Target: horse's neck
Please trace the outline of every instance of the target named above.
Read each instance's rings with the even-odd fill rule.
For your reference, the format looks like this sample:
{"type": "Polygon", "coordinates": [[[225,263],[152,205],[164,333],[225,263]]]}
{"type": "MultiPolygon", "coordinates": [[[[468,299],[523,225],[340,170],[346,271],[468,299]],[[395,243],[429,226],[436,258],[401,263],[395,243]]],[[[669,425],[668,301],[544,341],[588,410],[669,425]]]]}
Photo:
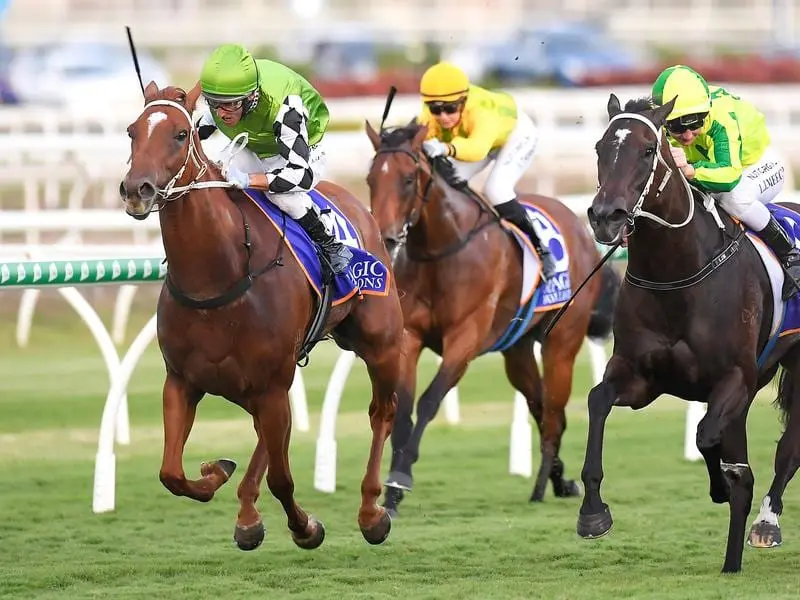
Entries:
{"type": "Polygon", "coordinates": [[[716,223],[703,206],[687,193],[682,183],[676,180],[662,191],[664,198],[671,197],[670,203],[660,202],[658,206],[650,209],[645,201],[643,208],[655,214],[670,223],[679,224],[685,220],[690,209],[690,202],[694,203],[694,217],[685,225],[678,228],[667,227],[641,216],[636,219],[634,234],[628,239],[629,253],[628,266],[635,275],[661,281],[683,279],[694,274],[706,265],[720,248],[721,234],[716,223]]]}
{"type": "Polygon", "coordinates": [[[182,197],[168,203],[160,212],[161,231],[171,280],[185,293],[200,297],[218,294],[230,287],[244,275],[244,251],[243,246],[245,233],[240,210],[228,196],[226,190],[221,188],[194,189],[182,197]]]}
{"type": "Polygon", "coordinates": [[[418,247],[429,254],[435,254],[439,251],[448,247],[462,239],[475,224],[479,218],[480,210],[476,203],[461,193],[454,190],[448,192],[434,184],[429,200],[422,208],[418,224],[411,231],[409,237],[409,245],[418,247]]]}

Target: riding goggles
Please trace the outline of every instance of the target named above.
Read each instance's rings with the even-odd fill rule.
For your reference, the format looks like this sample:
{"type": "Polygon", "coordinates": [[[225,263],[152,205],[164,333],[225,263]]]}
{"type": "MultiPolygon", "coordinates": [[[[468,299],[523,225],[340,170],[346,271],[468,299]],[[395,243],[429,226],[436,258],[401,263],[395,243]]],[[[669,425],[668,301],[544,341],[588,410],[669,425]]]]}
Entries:
{"type": "Polygon", "coordinates": [[[431,114],[437,116],[443,113],[448,114],[454,114],[458,112],[463,104],[463,100],[459,100],[452,102],[434,101],[426,103],[431,114]]]}
{"type": "Polygon", "coordinates": [[[674,119],[667,122],[667,127],[670,133],[681,134],[690,130],[696,130],[701,128],[708,113],[697,113],[695,114],[685,115],[677,119],[674,119]]]}
{"type": "Polygon", "coordinates": [[[233,100],[227,100],[223,101],[212,99],[205,97],[208,106],[213,110],[221,109],[230,112],[236,111],[242,107],[246,98],[241,98],[233,100]]]}

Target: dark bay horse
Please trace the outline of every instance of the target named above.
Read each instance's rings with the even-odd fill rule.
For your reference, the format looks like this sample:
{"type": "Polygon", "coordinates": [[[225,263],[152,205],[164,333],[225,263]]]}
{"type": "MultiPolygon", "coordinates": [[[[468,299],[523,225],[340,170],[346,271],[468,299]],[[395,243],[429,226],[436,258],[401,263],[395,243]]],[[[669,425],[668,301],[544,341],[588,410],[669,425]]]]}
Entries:
{"type": "MultiPolygon", "coordinates": [[[[367,123],[367,133],[376,152],[368,176],[372,211],[393,257],[393,267],[401,297],[406,332],[403,343],[405,367],[398,393],[398,407],[392,439],[393,455],[384,505],[394,510],[412,484],[412,465],[418,460],[421,438],[427,425],[434,418],[446,393],[461,379],[471,361],[494,345],[515,317],[520,301],[523,276],[522,250],[483,202],[445,184],[420,148],[428,129],[412,121],[408,126],[377,132],[367,123]],[[427,347],[443,357],[439,370],[418,401],[416,426],[412,422],[417,366],[422,349],[427,347]]],[[[602,276],[591,280],[543,344],[544,386],[532,350],[555,311],[537,312],[522,336],[503,352],[508,381],[523,394],[540,433],[541,465],[530,497],[531,501],[542,501],[549,477],[557,497],[579,496],[578,484],[564,478],[564,466],[558,454],[566,423],[565,408],[571,392],[574,363],[586,335],[602,338],[610,334],[610,318],[619,280],[609,266],[602,276]]],[[[586,227],[566,206],[552,198],[528,194],[520,199],[538,207],[558,223],[569,253],[569,277],[574,289],[599,261],[599,255],[586,227]]]]}
{"type": "Polygon", "coordinates": [[[599,188],[588,213],[597,240],[608,245],[627,238],[629,256],[628,269],[618,299],[613,327],[614,349],[602,381],[588,394],[589,428],[582,478],[586,489],[577,524],[578,533],[585,538],[601,537],[612,528],[611,512],[600,496],[604,426],[613,405],[642,409],[664,393],[692,401],[707,402],[709,409],[697,428],[697,444],[707,467],[712,502],[730,504],[729,530],[723,572],[738,572],[741,568],[746,522],[752,503],[754,477],[748,462],[746,418],[755,394],[783,367],[777,403],[786,417],[786,428],[777,446],[774,482],[750,533],[750,544],[765,547],[781,542],[776,518],[782,511],[781,497],[800,460],[800,389],[797,384],[800,373],[800,354],[796,332],[778,338],[773,331],[774,297],[768,275],[755,244],[749,242],[740,225],[697,195],[674,164],[663,127],[675,101],[654,109],[649,99],[631,100],[623,110],[613,93],[608,104],[609,126],[597,145],[599,188]]]}
{"type": "MultiPolygon", "coordinates": [[[[159,89],[151,82],[145,91],[145,111],[127,128],[131,141],[130,168],[119,189],[128,214],[144,219],[157,205],[169,272],[158,301],[158,341],[166,366],[163,402],[165,441],[160,480],[171,493],[207,503],[231,476],[236,464],[226,459],[203,464],[200,479],[186,479],[183,467],[183,449],[193,425],[197,404],[206,393],[220,395],[251,414],[258,440],[249,465],[238,489],[240,507],[233,537],[242,550],[253,550],[264,540],[264,526],[255,504],[265,472],[269,489],[283,507],[294,542],[303,549],[317,548],[324,539],[324,525],[296,504],[288,457],[291,423],[288,395],[303,337],[316,308],[311,287],[278,228],[273,226],[241,190],[231,189],[204,154],[198,133],[191,120],[192,101],[178,88],[159,89]]],[[[386,295],[356,296],[331,308],[326,327],[340,346],[356,352],[366,363],[373,387],[369,413],[372,436],[357,521],[366,540],[373,545],[386,540],[392,523],[385,509],[376,503],[381,492],[380,467],[382,452],[394,418],[401,357],[402,313],[393,281],[386,295]]],[[[352,220],[366,249],[388,265],[389,259],[375,223],[362,203],[345,189],[324,181],[318,188],[352,220]]]]}

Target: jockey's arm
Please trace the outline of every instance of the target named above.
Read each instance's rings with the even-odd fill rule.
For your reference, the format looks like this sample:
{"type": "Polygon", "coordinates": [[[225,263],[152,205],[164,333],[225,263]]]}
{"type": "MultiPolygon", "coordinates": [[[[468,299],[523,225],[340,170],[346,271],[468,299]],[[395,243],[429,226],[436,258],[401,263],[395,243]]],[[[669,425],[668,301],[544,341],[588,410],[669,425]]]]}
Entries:
{"type": "Polygon", "coordinates": [[[310,191],[313,185],[313,172],[309,164],[310,150],[307,122],[308,112],[299,95],[289,95],[284,100],[276,116],[273,128],[278,147],[278,154],[286,159],[286,164],[282,167],[266,173],[251,173],[248,186],[274,193],[284,193],[294,191],[310,191]]]}
{"type": "Polygon", "coordinates": [[[694,171],[694,180],[709,192],[727,192],[738,186],[743,170],[740,154],[741,150],[741,139],[738,124],[733,118],[721,120],[716,119],[706,135],[711,139],[708,150],[708,158],[702,157],[698,160],[690,161],[694,171]]]}
{"type": "Polygon", "coordinates": [[[487,112],[474,115],[471,120],[474,126],[467,136],[455,136],[450,143],[452,149],[451,157],[461,161],[470,162],[476,162],[485,159],[491,150],[494,143],[497,138],[497,134],[500,127],[494,114],[487,112]]]}

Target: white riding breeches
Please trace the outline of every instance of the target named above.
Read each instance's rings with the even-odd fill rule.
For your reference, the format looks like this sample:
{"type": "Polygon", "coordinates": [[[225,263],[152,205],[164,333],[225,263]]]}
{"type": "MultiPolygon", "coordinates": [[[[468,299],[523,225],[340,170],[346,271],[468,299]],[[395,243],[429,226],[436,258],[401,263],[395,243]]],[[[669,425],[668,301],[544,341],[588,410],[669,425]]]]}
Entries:
{"type": "Polygon", "coordinates": [[[739,182],[733,190],[726,192],[711,194],[728,213],[744,222],[747,226],[756,231],[764,230],[771,216],[766,204],[774,199],[784,186],[786,169],[783,161],[776,151],[769,146],[764,152],[760,160],[744,169],[739,182]]]}
{"type": "MultiPolygon", "coordinates": [[[[227,161],[239,169],[248,173],[260,172],[266,173],[286,166],[287,160],[279,155],[262,159],[249,149],[243,148],[230,157],[228,153],[231,145],[231,139],[217,129],[211,136],[202,142],[203,151],[210,160],[218,163],[227,161]]],[[[306,191],[301,189],[296,189],[289,192],[277,194],[269,193],[270,200],[283,211],[295,220],[303,216],[310,210],[319,211],[306,191]]],[[[324,140],[315,145],[310,146],[309,165],[313,173],[312,189],[322,180],[327,162],[324,140]]],[[[209,112],[202,121],[213,123],[209,112]]]]}
{"type": "Polygon", "coordinates": [[[495,206],[512,200],[516,198],[515,186],[531,164],[538,141],[538,131],[536,126],[528,115],[520,110],[517,119],[517,124],[510,134],[505,144],[500,148],[491,152],[488,157],[480,161],[471,162],[452,160],[458,174],[464,179],[468,180],[486,168],[490,163],[494,163],[484,185],[483,192],[490,203],[495,206]]]}

